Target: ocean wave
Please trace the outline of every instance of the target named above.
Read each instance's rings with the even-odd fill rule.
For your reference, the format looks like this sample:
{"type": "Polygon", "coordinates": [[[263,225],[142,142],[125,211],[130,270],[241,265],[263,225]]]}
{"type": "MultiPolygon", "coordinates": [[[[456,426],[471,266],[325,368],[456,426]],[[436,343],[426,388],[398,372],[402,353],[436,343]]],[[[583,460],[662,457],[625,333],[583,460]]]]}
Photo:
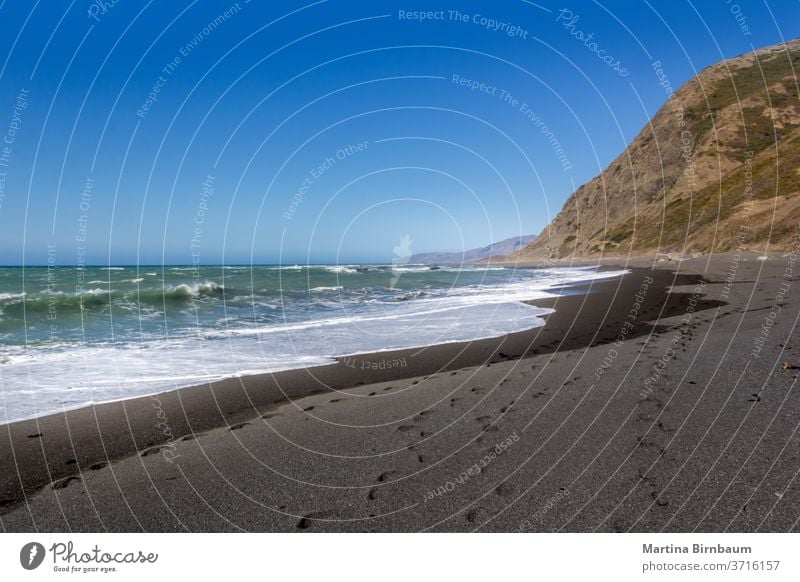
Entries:
{"type": "Polygon", "coordinates": [[[172,285],[164,288],[150,289],[145,289],[136,294],[140,301],[147,302],[155,301],[172,302],[187,302],[194,299],[215,298],[220,298],[228,291],[224,286],[210,281],[205,281],[200,283],[172,285]]]}
{"type": "Polygon", "coordinates": [[[327,265],[320,267],[324,270],[334,273],[344,273],[349,274],[358,273],[358,270],[356,266],[334,265],[327,265]]]}
{"type": "Polygon", "coordinates": [[[388,268],[391,272],[398,272],[402,273],[415,272],[425,272],[434,270],[438,270],[438,268],[434,266],[416,265],[394,265],[388,268]]]}
{"type": "Polygon", "coordinates": [[[107,305],[109,301],[109,291],[102,289],[91,289],[83,293],[65,293],[60,291],[50,292],[43,292],[30,295],[22,294],[2,302],[4,313],[21,318],[25,312],[34,313],[45,313],[62,314],[77,313],[82,309],[86,310],[101,307],[107,305]]]}
{"type": "Polygon", "coordinates": [[[317,286],[319,287],[314,287],[308,290],[311,292],[322,292],[342,290],[344,286],[317,286]]]}
{"type": "Polygon", "coordinates": [[[15,303],[20,302],[24,300],[27,294],[24,292],[20,293],[0,293],[0,306],[4,303],[15,303]]]}
{"type": "Polygon", "coordinates": [[[424,291],[418,290],[416,291],[411,291],[395,297],[394,296],[393,301],[397,301],[399,302],[404,301],[408,301],[422,297],[428,296],[430,294],[424,291]]]}
{"type": "Polygon", "coordinates": [[[268,270],[292,271],[311,270],[317,269],[320,270],[333,273],[341,273],[352,274],[367,270],[368,269],[357,265],[302,265],[297,264],[293,265],[286,265],[273,267],[269,267],[268,270]]]}
{"type": "Polygon", "coordinates": [[[67,315],[84,311],[102,310],[111,305],[129,310],[139,304],[158,307],[167,304],[183,304],[198,299],[222,299],[228,290],[222,285],[208,281],[191,284],[181,284],[167,287],[149,288],[141,288],[137,290],[113,290],[109,288],[94,287],[71,293],[60,291],[44,291],[32,294],[22,293],[0,293],[0,306],[7,315],[22,317],[24,311],[32,313],[50,313],[67,315]]]}

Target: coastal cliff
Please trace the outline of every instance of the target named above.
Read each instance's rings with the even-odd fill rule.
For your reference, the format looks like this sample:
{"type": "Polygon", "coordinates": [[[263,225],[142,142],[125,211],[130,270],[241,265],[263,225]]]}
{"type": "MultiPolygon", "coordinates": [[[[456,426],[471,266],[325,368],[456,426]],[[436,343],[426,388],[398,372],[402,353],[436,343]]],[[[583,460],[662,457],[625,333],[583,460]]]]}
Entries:
{"type": "MultiPolygon", "coordinates": [[[[706,68],[678,90],[670,94],[668,100],[623,153],[599,175],[574,191],[560,212],[532,244],[510,258],[526,260],[627,254],[680,253],[781,250],[795,246],[800,220],[800,103],[796,73],[800,70],[800,40],[795,40],[730,59],[706,68]]],[[[667,79],[656,63],[653,69],[660,78],[667,79]]]]}

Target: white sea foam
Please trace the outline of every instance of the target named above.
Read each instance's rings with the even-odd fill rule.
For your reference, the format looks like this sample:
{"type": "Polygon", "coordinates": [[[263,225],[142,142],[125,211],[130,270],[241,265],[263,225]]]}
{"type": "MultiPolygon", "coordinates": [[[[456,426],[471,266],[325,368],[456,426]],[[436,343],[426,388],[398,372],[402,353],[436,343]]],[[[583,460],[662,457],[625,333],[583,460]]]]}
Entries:
{"type": "Polygon", "coordinates": [[[17,303],[24,300],[27,294],[23,292],[21,293],[0,293],[0,303],[17,303]]]}
{"type": "Polygon", "coordinates": [[[329,265],[321,267],[325,270],[334,273],[343,273],[350,274],[358,272],[356,266],[340,265],[329,265]]]}

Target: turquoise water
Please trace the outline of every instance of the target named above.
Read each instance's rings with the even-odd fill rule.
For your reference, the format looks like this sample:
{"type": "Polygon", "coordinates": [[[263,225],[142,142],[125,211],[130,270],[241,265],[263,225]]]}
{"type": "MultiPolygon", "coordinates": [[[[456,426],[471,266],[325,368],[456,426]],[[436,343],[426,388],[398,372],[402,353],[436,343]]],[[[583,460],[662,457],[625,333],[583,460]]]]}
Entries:
{"type": "Polygon", "coordinates": [[[300,266],[279,266],[27,268],[0,268],[0,422],[106,401],[166,390],[225,377],[331,363],[334,356],[485,338],[540,326],[545,310],[525,305],[520,301],[550,296],[554,286],[623,274],[592,269],[553,269],[455,268],[414,265],[364,265],[300,266]]]}

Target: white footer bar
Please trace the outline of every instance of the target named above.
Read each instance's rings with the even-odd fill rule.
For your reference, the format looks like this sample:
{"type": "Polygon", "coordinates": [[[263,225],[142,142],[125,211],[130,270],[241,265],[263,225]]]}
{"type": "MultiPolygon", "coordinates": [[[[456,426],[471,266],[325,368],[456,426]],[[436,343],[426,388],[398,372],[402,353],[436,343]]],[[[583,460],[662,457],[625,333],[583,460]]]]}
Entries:
{"type": "Polygon", "coordinates": [[[208,581],[212,576],[229,577],[256,575],[259,580],[286,580],[291,579],[358,582],[426,580],[596,580],[758,580],[769,581],[800,580],[800,534],[345,534],[1,534],[0,539],[0,571],[4,580],[160,580],[197,575],[208,581]]]}

